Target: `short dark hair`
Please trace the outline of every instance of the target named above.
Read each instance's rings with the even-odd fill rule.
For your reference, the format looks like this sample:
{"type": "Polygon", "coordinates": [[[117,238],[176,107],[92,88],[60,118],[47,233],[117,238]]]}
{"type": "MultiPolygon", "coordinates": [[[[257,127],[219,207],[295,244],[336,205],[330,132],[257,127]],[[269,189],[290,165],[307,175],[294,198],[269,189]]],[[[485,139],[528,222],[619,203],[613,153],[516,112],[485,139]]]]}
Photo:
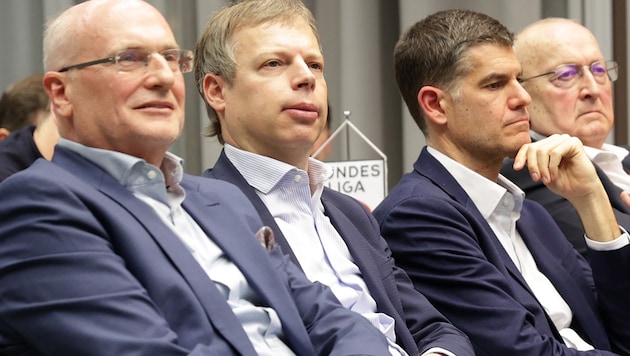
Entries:
{"type": "Polygon", "coordinates": [[[401,36],[395,47],[394,54],[395,75],[400,92],[405,101],[411,115],[421,130],[426,135],[426,124],[417,99],[418,93],[423,86],[431,85],[446,90],[453,90],[461,78],[474,69],[466,59],[466,55],[469,48],[482,43],[492,43],[504,46],[513,46],[514,35],[505,26],[495,19],[487,15],[468,10],[452,9],[435,13],[409,27],[401,36]]]}
{"type": "Polygon", "coordinates": [[[37,74],[25,78],[9,86],[0,99],[0,127],[12,131],[22,128],[29,125],[36,124],[36,119],[41,111],[45,112],[49,110],[49,98],[43,86],[42,81],[43,75],[37,74]]]}

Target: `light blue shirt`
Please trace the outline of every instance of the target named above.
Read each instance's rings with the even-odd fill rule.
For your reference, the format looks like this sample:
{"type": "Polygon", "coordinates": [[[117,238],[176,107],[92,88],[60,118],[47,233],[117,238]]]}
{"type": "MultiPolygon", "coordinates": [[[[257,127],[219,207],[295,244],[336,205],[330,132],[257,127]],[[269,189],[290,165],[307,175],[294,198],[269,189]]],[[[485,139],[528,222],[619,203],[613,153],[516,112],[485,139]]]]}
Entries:
{"type": "MultiPolygon", "coordinates": [[[[271,158],[242,150],[226,144],[224,148],[227,157],[254,190],[263,202],[279,227],[309,280],[319,282],[328,286],[345,307],[362,315],[367,319],[387,337],[392,355],[406,355],[405,351],[395,343],[396,338],[394,320],[391,316],[377,312],[377,307],[362,277],[359,269],[354,262],[346,244],[324,212],[324,207],[321,201],[325,178],[330,175],[324,163],[314,159],[309,159],[308,173],[293,166],[271,158]]],[[[441,348],[434,348],[424,353],[439,352],[449,355],[453,354],[441,348]]]]}
{"type": "Polygon", "coordinates": [[[88,147],[65,139],[60,139],[59,145],[73,151],[94,163],[113,177],[136,197],[151,207],[165,224],[169,228],[176,234],[226,299],[232,310],[240,321],[255,349],[259,355],[295,355],[284,343],[281,324],[276,312],[271,308],[258,306],[260,300],[236,265],[231,262],[220,248],[211,240],[194,220],[181,206],[187,194],[179,184],[183,176],[182,161],[179,157],[167,152],[160,168],[150,164],[139,158],[118,152],[88,147]]]}

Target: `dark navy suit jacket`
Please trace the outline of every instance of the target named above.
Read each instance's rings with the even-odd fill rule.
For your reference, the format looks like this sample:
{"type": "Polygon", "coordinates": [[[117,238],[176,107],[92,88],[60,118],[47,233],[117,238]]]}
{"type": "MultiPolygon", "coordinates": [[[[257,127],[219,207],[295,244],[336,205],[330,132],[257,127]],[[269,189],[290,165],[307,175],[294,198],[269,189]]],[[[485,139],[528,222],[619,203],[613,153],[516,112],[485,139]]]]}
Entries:
{"type": "Polygon", "coordinates": [[[15,131],[0,142],[0,183],[9,176],[30,166],[33,162],[39,158],[43,158],[36,145],[33,138],[33,133],[35,129],[34,124],[15,131]]]}
{"type": "MultiPolygon", "coordinates": [[[[502,174],[521,188],[529,199],[536,201],[542,205],[549,212],[572,245],[579,251],[582,256],[587,257],[587,249],[585,241],[583,237],[585,232],[582,224],[577,212],[567,200],[560,196],[554,193],[541,182],[534,182],[531,177],[527,169],[516,171],[512,168],[514,160],[510,159],[506,159],[501,170],[502,174]]],[[[617,187],[597,165],[595,165],[597,173],[607,193],[617,219],[619,224],[630,232],[630,210],[620,198],[621,189],[617,187]]],[[[622,161],[625,172],[630,172],[630,156],[628,156],[622,161]]]]}
{"type": "MultiPolygon", "coordinates": [[[[488,224],[469,197],[449,172],[432,156],[427,152],[425,147],[414,165],[414,170],[406,175],[374,211],[383,235],[389,244],[398,265],[406,270],[412,281],[449,320],[468,335],[478,355],[574,355],[579,353],[565,346],[555,328],[488,224]]],[[[517,228],[533,256],[541,272],[547,276],[570,307],[574,315],[572,327],[598,350],[588,354],[609,355],[609,350],[628,355],[630,351],[630,245],[617,251],[599,252],[589,250],[591,267],[568,242],[549,214],[538,204],[526,199],[517,228]]]]}
{"type": "MultiPolygon", "coordinates": [[[[326,214],[345,242],[366,283],[371,294],[377,303],[378,311],[387,314],[395,319],[397,342],[411,354],[425,351],[432,347],[443,347],[459,355],[473,355],[468,338],[449,323],[426,299],[423,295],[415,291],[406,274],[394,264],[389,248],[379,233],[378,226],[375,220],[362,204],[350,197],[325,187],[321,198],[326,214]]],[[[276,240],[281,246],[283,251],[289,254],[292,260],[299,265],[288,243],[265,205],[245,179],[229,160],[223,151],[213,169],[207,170],[205,176],[231,182],[240,188],[251,201],[262,218],[264,224],[273,228],[276,233],[276,240]]]]}
{"type": "MultiPolygon", "coordinates": [[[[162,222],[152,209],[100,168],[69,150],[58,147],[52,162],[38,160],[32,167],[9,178],[0,186],[0,355],[257,355],[241,325],[222,295],[178,237],[162,222]]],[[[286,342],[298,354],[360,354],[383,355],[387,350],[385,338],[363,318],[343,308],[327,287],[309,281],[276,247],[269,255],[253,235],[263,224],[250,203],[237,188],[229,184],[198,177],[185,176],[182,184],[187,193],[183,207],[241,271],[260,299],[260,305],[272,307],[281,320],[286,342]]]]}

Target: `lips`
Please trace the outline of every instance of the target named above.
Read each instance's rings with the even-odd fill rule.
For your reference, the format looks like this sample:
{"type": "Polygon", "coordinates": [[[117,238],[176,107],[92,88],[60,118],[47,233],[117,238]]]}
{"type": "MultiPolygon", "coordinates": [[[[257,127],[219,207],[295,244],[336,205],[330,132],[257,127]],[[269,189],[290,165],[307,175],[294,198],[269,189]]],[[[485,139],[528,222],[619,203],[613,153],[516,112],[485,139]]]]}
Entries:
{"type": "Polygon", "coordinates": [[[172,110],[174,109],[174,105],[170,102],[166,101],[150,101],[152,102],[147,102],[140,105],[135,108],[136,109],[148,109],[146,108],[153,109],[168,109],[172,110]]]}
{"type": "Polygon", "coordinates": [[[513,120],[508,121],[507,125],[510,125],[522,123],[529,123],[530,119],[529,120],[529,116],[522,116],[524,117],[520,117],[516,118],[513,120]]]}
{"type": "Polygon", "coordinates": [[[582,116],[591,114],[602,115],[602,112],[598,110],[591,110],[583,112],[578,116],[582,116]]]}
{"type": "Polygon", "coordinates": [[[296,118],[313,120],[319,118],[319,113],[316,105],[311,104],[307,103],[301,103],[299,104],[293,105],[286,108],[285,107],[285,111],[289,113],[292,117],[296,118]]]}
{"type": "Polygon", "coordinates": [[[303,103],[299,103],[301,104],[293,105],[287,108],[288,109],[294,110],[311,111],[317,112],[317,107],[313,104],[303,103]]]}

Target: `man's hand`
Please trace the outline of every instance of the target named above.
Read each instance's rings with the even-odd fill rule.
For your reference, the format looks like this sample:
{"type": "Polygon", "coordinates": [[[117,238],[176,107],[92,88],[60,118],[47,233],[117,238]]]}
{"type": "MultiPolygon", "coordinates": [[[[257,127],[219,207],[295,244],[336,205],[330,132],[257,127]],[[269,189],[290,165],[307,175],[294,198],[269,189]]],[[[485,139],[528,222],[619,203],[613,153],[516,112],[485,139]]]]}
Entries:
{"type": "Polygon", "coordinates": [[[513,167],[517,171],[527,167],[533,180],[542,182],[552,191],[568,200],[576,209],[584,226],[586,234],[590,239],[602,242],[611,241],[621,235],[620,231],[606,192],[596,173],[594,166],[584,151],[581,141],[577,138],[565,134],[561,135],[554,135],[539,141],[523,145],[516,155],[513,167]]]}
{"type": "Polygon", "coordinates": [[[515,157],[514,169],[518,171],[527,166],[533,181],[541,181],[555,193],[562,196],[571,201],[592,193],[600,188],[601,184],[592,163],[584,151],[582,143],[578,138],[565,135],[553,135],[545,139],[523,145],[515,157]]]}

